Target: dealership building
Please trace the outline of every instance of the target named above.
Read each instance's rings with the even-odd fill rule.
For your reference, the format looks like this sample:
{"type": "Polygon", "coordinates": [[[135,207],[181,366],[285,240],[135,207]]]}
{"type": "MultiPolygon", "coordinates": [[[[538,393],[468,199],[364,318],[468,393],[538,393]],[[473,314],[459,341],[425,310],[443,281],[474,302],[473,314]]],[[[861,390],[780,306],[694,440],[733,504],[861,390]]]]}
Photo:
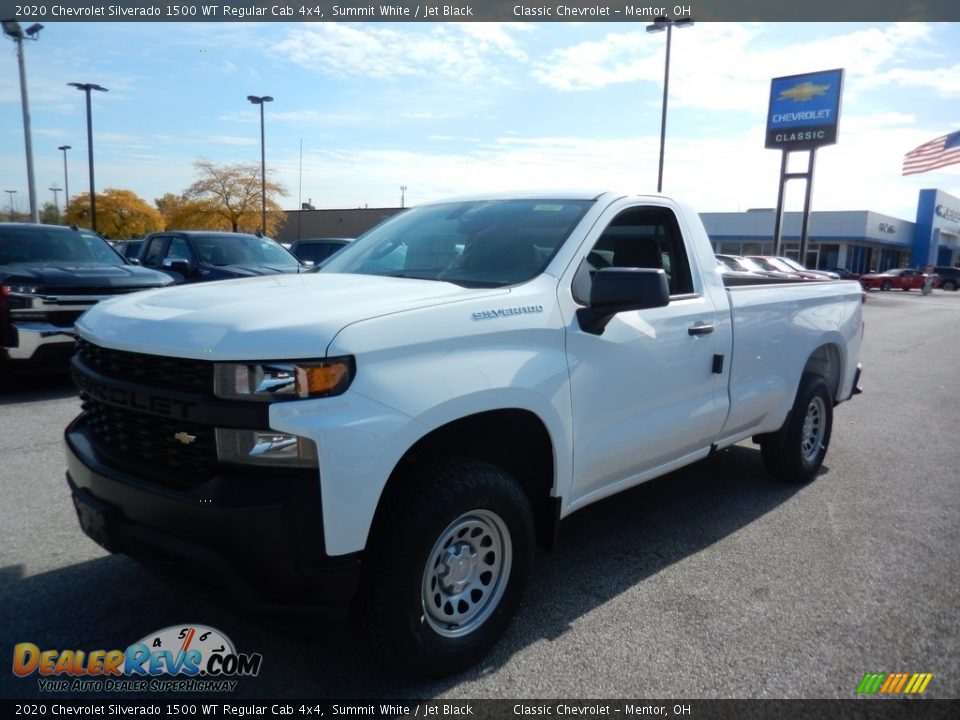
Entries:
{"type": "MultiPolygon", "coordinates": [[[[909,221],[869,210],[831,211],[812,211],[810,217],[806,258],[801,261],[809,268],[845,268],[857,273],[900,267],[953,266],[960,264],[960,199],[937,189],[920,190],[915,221],[909,221]]],[[[775,214],[773,208],[731,213],[701,213],[701,218],[717,253],[741,255],[769,255],[773,253],[775,214]]],[[[287,222],[276,238],[282,242],[311,237],[355,237],[403,208],[362,208],[341,210],[320,210],[308,209],[287,212],[287,222]]],[[[802,212],[786,212],[782,226],[782,254],[799,259],[802,212]]]]}
{"type": "MultiPolygon", "coordinates": [[[[937,189],[919,192],[916,219],[912,222],[871,211],[811,211],[806,257],[800,261],[809,268],[844,268],[857,273],[900,267],[951,266],[960,263],[960,200],[937,189]]],[[[773,208],[734,213],[701,213],[701,218],[717,253],[740,255],[772,255],[775,214],[773,208]]],[[[781,253],[799,260],[802,212],[786,212],[783,220],[781,253]]]]}

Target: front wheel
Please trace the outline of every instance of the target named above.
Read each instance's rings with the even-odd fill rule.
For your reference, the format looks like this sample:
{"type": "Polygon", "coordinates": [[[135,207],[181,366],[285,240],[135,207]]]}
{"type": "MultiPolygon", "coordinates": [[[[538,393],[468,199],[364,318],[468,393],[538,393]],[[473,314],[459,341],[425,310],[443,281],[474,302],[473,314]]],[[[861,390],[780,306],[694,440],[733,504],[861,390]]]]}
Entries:
{"type": "Polygon", "coordinates": [[[794,404],[782,428],[761,438],[761,452],[764,463],[769,472],[783,480],[800,483],[812,480],[818,473],[824,460],[831,436],[833,403],[828,386],[822,376],[811,374],[803,374],[794,404]]]}
{"type": "Polygon", "coordinates": [[[519,605],[531,569],[534,549],[534,522],[529,502],[523,489],[501,468],[482,462],[456,458],[433,459],[408,470],[398,491],[387,499],[391,505],[374,530],[360,599],[373,645],[412,674],[436,678],[463,671],[480,661],[505,632],[519,605]]]}
{"type": "Polygon", "coordinates": [[[940,289],[947,291],[957,291],[957,284],[952,281],[945,281],[940,285],[940,289]]]}
{"type": "Polygon", "coordinates": [[[892,289],[892,283],[889,281],[884,281],[880,286],[880,290],[883,291],[888,291],[892,289]]]}

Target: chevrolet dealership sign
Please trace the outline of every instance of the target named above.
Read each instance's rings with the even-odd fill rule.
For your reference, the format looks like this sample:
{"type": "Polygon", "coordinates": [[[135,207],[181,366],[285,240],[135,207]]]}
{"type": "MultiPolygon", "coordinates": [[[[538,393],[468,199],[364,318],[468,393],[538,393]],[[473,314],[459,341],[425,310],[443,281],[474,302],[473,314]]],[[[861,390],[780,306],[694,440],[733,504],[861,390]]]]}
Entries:
{"type": "Polygon", "coordinates": [[[809,149],[836,143],[844,70],[840,69],[772,79],[766,131],[766,148],[789,150],[809,149]]]}

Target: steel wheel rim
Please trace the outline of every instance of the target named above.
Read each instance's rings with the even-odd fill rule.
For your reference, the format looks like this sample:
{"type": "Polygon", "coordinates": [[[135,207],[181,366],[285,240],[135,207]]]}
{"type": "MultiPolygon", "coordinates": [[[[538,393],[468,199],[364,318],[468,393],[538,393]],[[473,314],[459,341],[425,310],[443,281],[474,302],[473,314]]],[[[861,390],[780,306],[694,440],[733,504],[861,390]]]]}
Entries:
{"type": "Polygon", "coordinates": [[[822,398],[816,395],[809,403],[804,418],[801,446],[801,454],[805,463],[812,464],[816,459],[821,449],[826,429],[826,407],[822,398]]]}
{"type": "Polygon", "coordinates": [[[439,536],[427,557],[421,585],[421,596],[424,620],[435,632],[445,637],[461,637],[470,633],[485,623],[497,608],[506,588],[512,565],[512,547],[509,530],[500,516],[488,510],[473,510],[458,517],[439,536]]]}

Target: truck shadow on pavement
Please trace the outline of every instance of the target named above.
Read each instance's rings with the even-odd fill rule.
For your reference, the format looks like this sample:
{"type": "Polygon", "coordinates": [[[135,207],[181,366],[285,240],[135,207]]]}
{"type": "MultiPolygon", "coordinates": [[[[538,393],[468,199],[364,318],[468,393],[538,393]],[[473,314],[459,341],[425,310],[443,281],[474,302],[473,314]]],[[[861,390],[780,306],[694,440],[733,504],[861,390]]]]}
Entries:
{"type": "MultiPolygon", "coordinates": [[[[220,630],[232,640],[238,652],[263,654],[260,676],[240,679],[236,692],[227,695],[203,694],[203,698],[334,698],[429,699],[505,666],[513,655],[538,642],[558,638],[579,619],[661,571],[726,538],[789,500],[800,487],[773,482],[764,472],[757,449],[735,446],[710,458],[579,511],[563,523],[557,551],[539,553],[524,603],[508,634],[479,668],[439,682],[416,681],[379,665],[363,650],[360,629],[319,630],[307,622],[288,620],[281,631],[276,623],[239,615],[169,587],[123,556],[108,556],[25,578],[22,566],[0,567],[0,636],[8,640],[1,649],[9,663],[15,643],[31,642],[45,649],[123,649],[151,633],[176,624],[204,624],[220,630]]],[[[39,693],[36,674],[20,679],[9,673],[0,673],[0,698],[68,697],[72,695],[39,693]]],[[[134,698],[136,693],[93,693],[76,697],[134,698]]],[[[154,693],[138,696],[159,699],[173,696],[154,693]]],[[[89,542],[77,529],[77,542],[89,542]]]]}
{"type": "Polygon", "coordinates": [[[64,399],[78,394],[69,373],[63,372],[52,374],[22,375],[8,375],[0,377],[0,406],[44,400],[64,399]]]}

